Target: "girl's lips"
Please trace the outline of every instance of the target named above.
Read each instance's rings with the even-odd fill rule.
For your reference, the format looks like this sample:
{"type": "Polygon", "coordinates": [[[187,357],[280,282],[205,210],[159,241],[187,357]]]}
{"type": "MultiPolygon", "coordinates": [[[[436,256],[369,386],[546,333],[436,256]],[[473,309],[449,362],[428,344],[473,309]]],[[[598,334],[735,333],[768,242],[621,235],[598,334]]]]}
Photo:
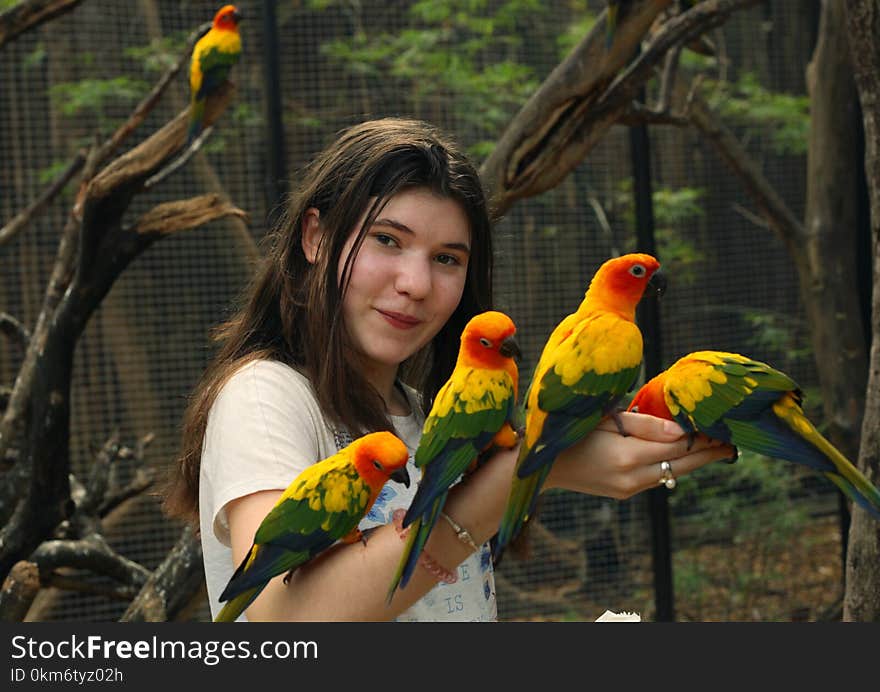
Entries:
{"type": "Polygon", "coordinates": [[[400,329],[411,329],[422,323],[420,319],[401,313],[386,311],[382,310],[378,310],[379,314],[383,316],[387,322],[388,322],[393,326],[400,329]]]}

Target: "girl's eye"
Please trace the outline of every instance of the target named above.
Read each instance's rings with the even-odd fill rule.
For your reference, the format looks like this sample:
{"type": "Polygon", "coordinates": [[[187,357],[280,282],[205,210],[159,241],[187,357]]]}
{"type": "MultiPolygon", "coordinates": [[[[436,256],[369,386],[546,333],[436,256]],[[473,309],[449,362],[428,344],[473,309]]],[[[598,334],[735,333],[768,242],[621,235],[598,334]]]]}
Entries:
{"type": "Polygon", "coordinates": [[[442,254],[437,256],[436,261],[441,264],[452,266],[461,264],[460,260],[456,256],[447,254],[442,254]]]}
{"type": "Polygon", "coordinates": [[[373,237],[374,237],[379,244],[390,247],[395,247],[397,244],[396,240],[391,236],[387,234],[381,233],[375,233],[373,237]]]}

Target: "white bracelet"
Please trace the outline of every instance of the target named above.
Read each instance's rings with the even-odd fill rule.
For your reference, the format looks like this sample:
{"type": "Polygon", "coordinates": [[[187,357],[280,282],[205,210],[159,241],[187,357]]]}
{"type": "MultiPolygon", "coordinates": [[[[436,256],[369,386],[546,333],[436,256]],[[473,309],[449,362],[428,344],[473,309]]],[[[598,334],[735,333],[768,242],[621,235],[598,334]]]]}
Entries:
{"type": "Polygon", "coordinates": [[[441,511],[439,515],[447,521],[454,531],[458,539],[471,548],[473,552],[477,552],[481,549],[475,542],[469,532],[452,519],[449,515],[441,511]]]}

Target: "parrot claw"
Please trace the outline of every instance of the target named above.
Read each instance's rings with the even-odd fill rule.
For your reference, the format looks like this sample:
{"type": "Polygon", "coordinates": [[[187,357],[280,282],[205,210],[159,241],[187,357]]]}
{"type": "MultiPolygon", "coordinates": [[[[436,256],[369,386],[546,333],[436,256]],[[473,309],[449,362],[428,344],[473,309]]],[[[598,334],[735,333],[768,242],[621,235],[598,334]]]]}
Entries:
{"type": "Polygon", "coordinates": [[[692,448],[693,444],[697,438],[697,433],[692,431],[687,434],[688,439],[687,450],[689,453],[692,448]]]}
{"type": "Polygon", "coordinates": [[[283,579],[283,583],[287,586],[296,568],[293,568],[288,571],[285,575],[283,579]]]}
{"type": "Polygon", "coordinates": [[[624,428],[622,420],[620,416],[622,409],[616,409],[611,413],[611,417],[614,421],[620,435],[624,437],[628,437],[629,435],[624,428]]]}

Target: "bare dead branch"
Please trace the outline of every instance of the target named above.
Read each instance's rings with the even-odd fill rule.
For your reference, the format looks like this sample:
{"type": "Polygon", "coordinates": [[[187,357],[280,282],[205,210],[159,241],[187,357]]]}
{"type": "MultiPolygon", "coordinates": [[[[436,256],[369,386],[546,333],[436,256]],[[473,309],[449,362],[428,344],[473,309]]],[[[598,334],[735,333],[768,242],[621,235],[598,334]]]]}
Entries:
{"type": "MultiPolygon", "coordinates": [[[[128,231],[119,228],[119,219],[142,183],[184,144],[188,120],[188,111],[184,110],[171,121],[136,147],[117,158],[94,177],[88,185],[81,222],[72,213],[66,226],[50,282],[31,342],[0,425],[0,471],[9,470],[10,461],[6,454],[15,427],[22,419],[31,399],[35,372],[47,360],[46,351],[52,329],[78,333],[117,277],[132,259],[148,247],[160,234],[138,234],[141,239],[127,244],[125,237],[128,231]],[[74,272],[77,276],[78,290],[68,291],[74,272]],[[66,306],[59,306],[64,295],[69,301],[66,306]],[[77,249],[80,259],[75,271],[77,249]],[[67,315],[63,320],[58,309],[67,315]]],[[[211,123],[221,114],[232,98],[235,88],[228,81],[206,102],[206,120],[211,123]]],[[[244,213],[230,209],[236,216],[244,213]]]]}
{"type": "Polygon", "coordinates": [[[118,458],[120,446],[118,429],[110,437],[103,445],[91,467],[88,482],[81,502],[77,507],[78,512],[92,516],[97,515],[99,506],[103,502],[109,486],[109,479],[111,464],[118,458]]]}
{"type": "Polygon", "coordinates": [[[86,153],[80,150],[68,165],[43,192],[41,195],[0,229],[0,247],[8,243],[49,205],[66,186],[69,181],[81,170],[86,161],[86,153]]]}
{"type": "MultiPolygon", "coordinates": [[[[115,191],[132,183],[140,185],[168,159],[185,144],[189,115],[188,106],[168,123],[140,144],[117,158],[103,169],[89,184],[88,197],[94,201],[105,198],[115,191]]],[[[236,88],[231,82],[227,82],[207,99],[205,109],[205,120],[207,125],[212,124],[226,108],[235,94],[236,88]]]]}
{"type": "Polygon", "coordinates": [[[171,620],[200,592],[204,579],[201,544],[190,527],[185,527],[175,545],[146,582],[140,592],[123,615],[120,621],[133,622],[144,621],[157,622],[171,620]]]}
{"type": "Polygon", "coordinates": [[[112,491],[103,499],[97,510],[98,516],[104,518],[114,510],[128,500],[140,495],[152,487],[155,482],[155,472],[151,469],[140,469],[135,473],[135,477],[126,485],[112,491]]]}
{"type": "MultiPolygon", "coordinates": [[[[872,338],[868,362],[868,376],[861,432],[861,443],[857,465],[871,480],[880,481],[880,279],[880,166],[880,8],[875,0],[845,0],[845,15],[849,50],[862,112],[865,146],[864,167],[869,195],[871,236],[873,255],[872,263],[874,276],[870,330],[872,338]]],[[[846,563],[846,591],[843,606],[843,621],[880,622],[880,533],[874,520],[860,507],[852,512],[846,563]]]]}
{"type": "Polygon", "coordinates": [[[23,33],[34,28],[43,23],[75,8],[83,0],[25,0],[0,14],[0,48],[23,33]]]}
{"type": "Polygon", "coordinates": [[[41,582],[41,586],[54,588],[67,591],[101,596],[119,601],[129,602],[139,593],[139,586],[127,584],[98,584],[90,582],[85,579],[55,571],[51,573],[41,582]]]}
{"type": "Polygon", "coordinates": [[[732,12],[757,4],[763,0],[704,0],[694,8],[662,24],[643,52],[627,65],[634,52],[659,14],[670,3],[659,0],[645,0],[634,4],[617,30],[611,52],[605,53],[605,22],[599,21],[584,39],[549,76],[514,118],[481,168],[481,174],[492,196],[492,208],[495,218],[501,215],[518,199],[535,195],[556,186],[627,112],[639,89],[654,75],[658,65],[669,49],[723,23],[732,12]]]}
{"type": "Polygon", "coordinates": [[[0,333],[10,338],[15,341],[25,349],[30,339],[30,334],[24,325],[19,321],[7,313],[4,312],[0,314],[0,333]]]}
{"type": "Polygon", "coordinates": [[[62,567],[73,567],[83,569],[109,577],[123,584],[142,586],[150,576],[149,570],[114,551],[100,535],[92,535],[87,538],[76,540],[52,540],[44,542],[35,550],[30,559],[38,565],[42,576],[62,567]]]}
{"type": "Polygon", "coordinates": [[[39,569],[35,563],[28,561],[20,561],[13,566],[3,583],[0,593],[0,621],[7,622],[20,622],[24,620],[40,588],[39,569]]]}
{"type": "Polygon", "coordinates": [[[659,92],[660,94],[656,108],[658,112],[667,112],[670,107],[674,85],[677,74],[680,56],[682,48],[682,44],[675,44],[668,52],[665,58],[663,70],[659,92]]]}
{"type": "Polygon", "coordinates": [[[204,129],[181,155],[167,166],[145,181],[144,185],[144,189],[149,189],[163,181],[186,164],[197,153],[198,153],[213,131],[213,127],[209,126],[204,129]]]}
{"type": "Polygon", "coordinates": [[[599,102],[611,106],[618,103],[624,98],[631,100],[638,89],[651,75],[667,53],[673,46],[693,40],[705,32],[724,23],[733,12],[758,4],[767,0],[704,0],[693,8],[668,20],[651,38],[641,54],[617,76],[599,102]]]}
{"type": "Polygon", "coordinates": [[[767,221],[773,229],[789,247],[797,247],[803,243],[805,236],[805,230],[802,224],[781,198],[733,133],[723,124],[700,95],[692,93],[687,116],[704,137],[713,145],[719,155],[739,178],[767,221]]]}
{"type": "Polygon", "coordinates": [[[772,230],[770,225],[764,217],[755,214],[748,209],[737,203],[734,203],[731,208],[754,225],[765,230],[772,230]]]}
{"type": "Polygon", "coordinates": [[[129,116],[104,143],[96,147],[86,167],[83,177],[84,183],[81,187],[74,210],[75,215],[80,216],[87,184],[94,176],[99,166],[103,165],[136,128],[141,124],[148,114],[152,111],[167,88],[183,67],[189,61],[195,42],[210,29],[211,23],[207,22],[201,25],[190,34],[186,42],[184,50],[175,63],[166,70],[151,90],[134,109],[129,116]]]}
{"type": "Polygon", "coordinates": [[[680,127],[688,127],[692,124],[686,117],[669,112],[669,109],[664,110],[660,108],[653,109],[634,101],[627,110],[621,114],[618,120],[618,125],[635,126],[644,124],[651,125],[666,125],[680,127]]]}
{"type": "Polygon", "coordinates": [[[635,3],[617,27],[610,53],[606,51],[605,11],[589,33],[552,72],[515,116],[482,166],[480,172],[491,195],[494,216],[500,216],[518,199],[538,194],[553,187],[581,161],[589,147],[581,143],[583,116],[618,72],[625,65],[660,12],[670,4],[671,0],[647,0],[635,3]]]}
{"type": "Polygon", "coordinates": [[[150,235],[161,236],[192,229],[226,216],[236,216],[247,220],[247,214],[217,194],[207,194],[192,198],[159,204],[142,216],[131,229],[134,233],[144,236],[150,235]]]}

